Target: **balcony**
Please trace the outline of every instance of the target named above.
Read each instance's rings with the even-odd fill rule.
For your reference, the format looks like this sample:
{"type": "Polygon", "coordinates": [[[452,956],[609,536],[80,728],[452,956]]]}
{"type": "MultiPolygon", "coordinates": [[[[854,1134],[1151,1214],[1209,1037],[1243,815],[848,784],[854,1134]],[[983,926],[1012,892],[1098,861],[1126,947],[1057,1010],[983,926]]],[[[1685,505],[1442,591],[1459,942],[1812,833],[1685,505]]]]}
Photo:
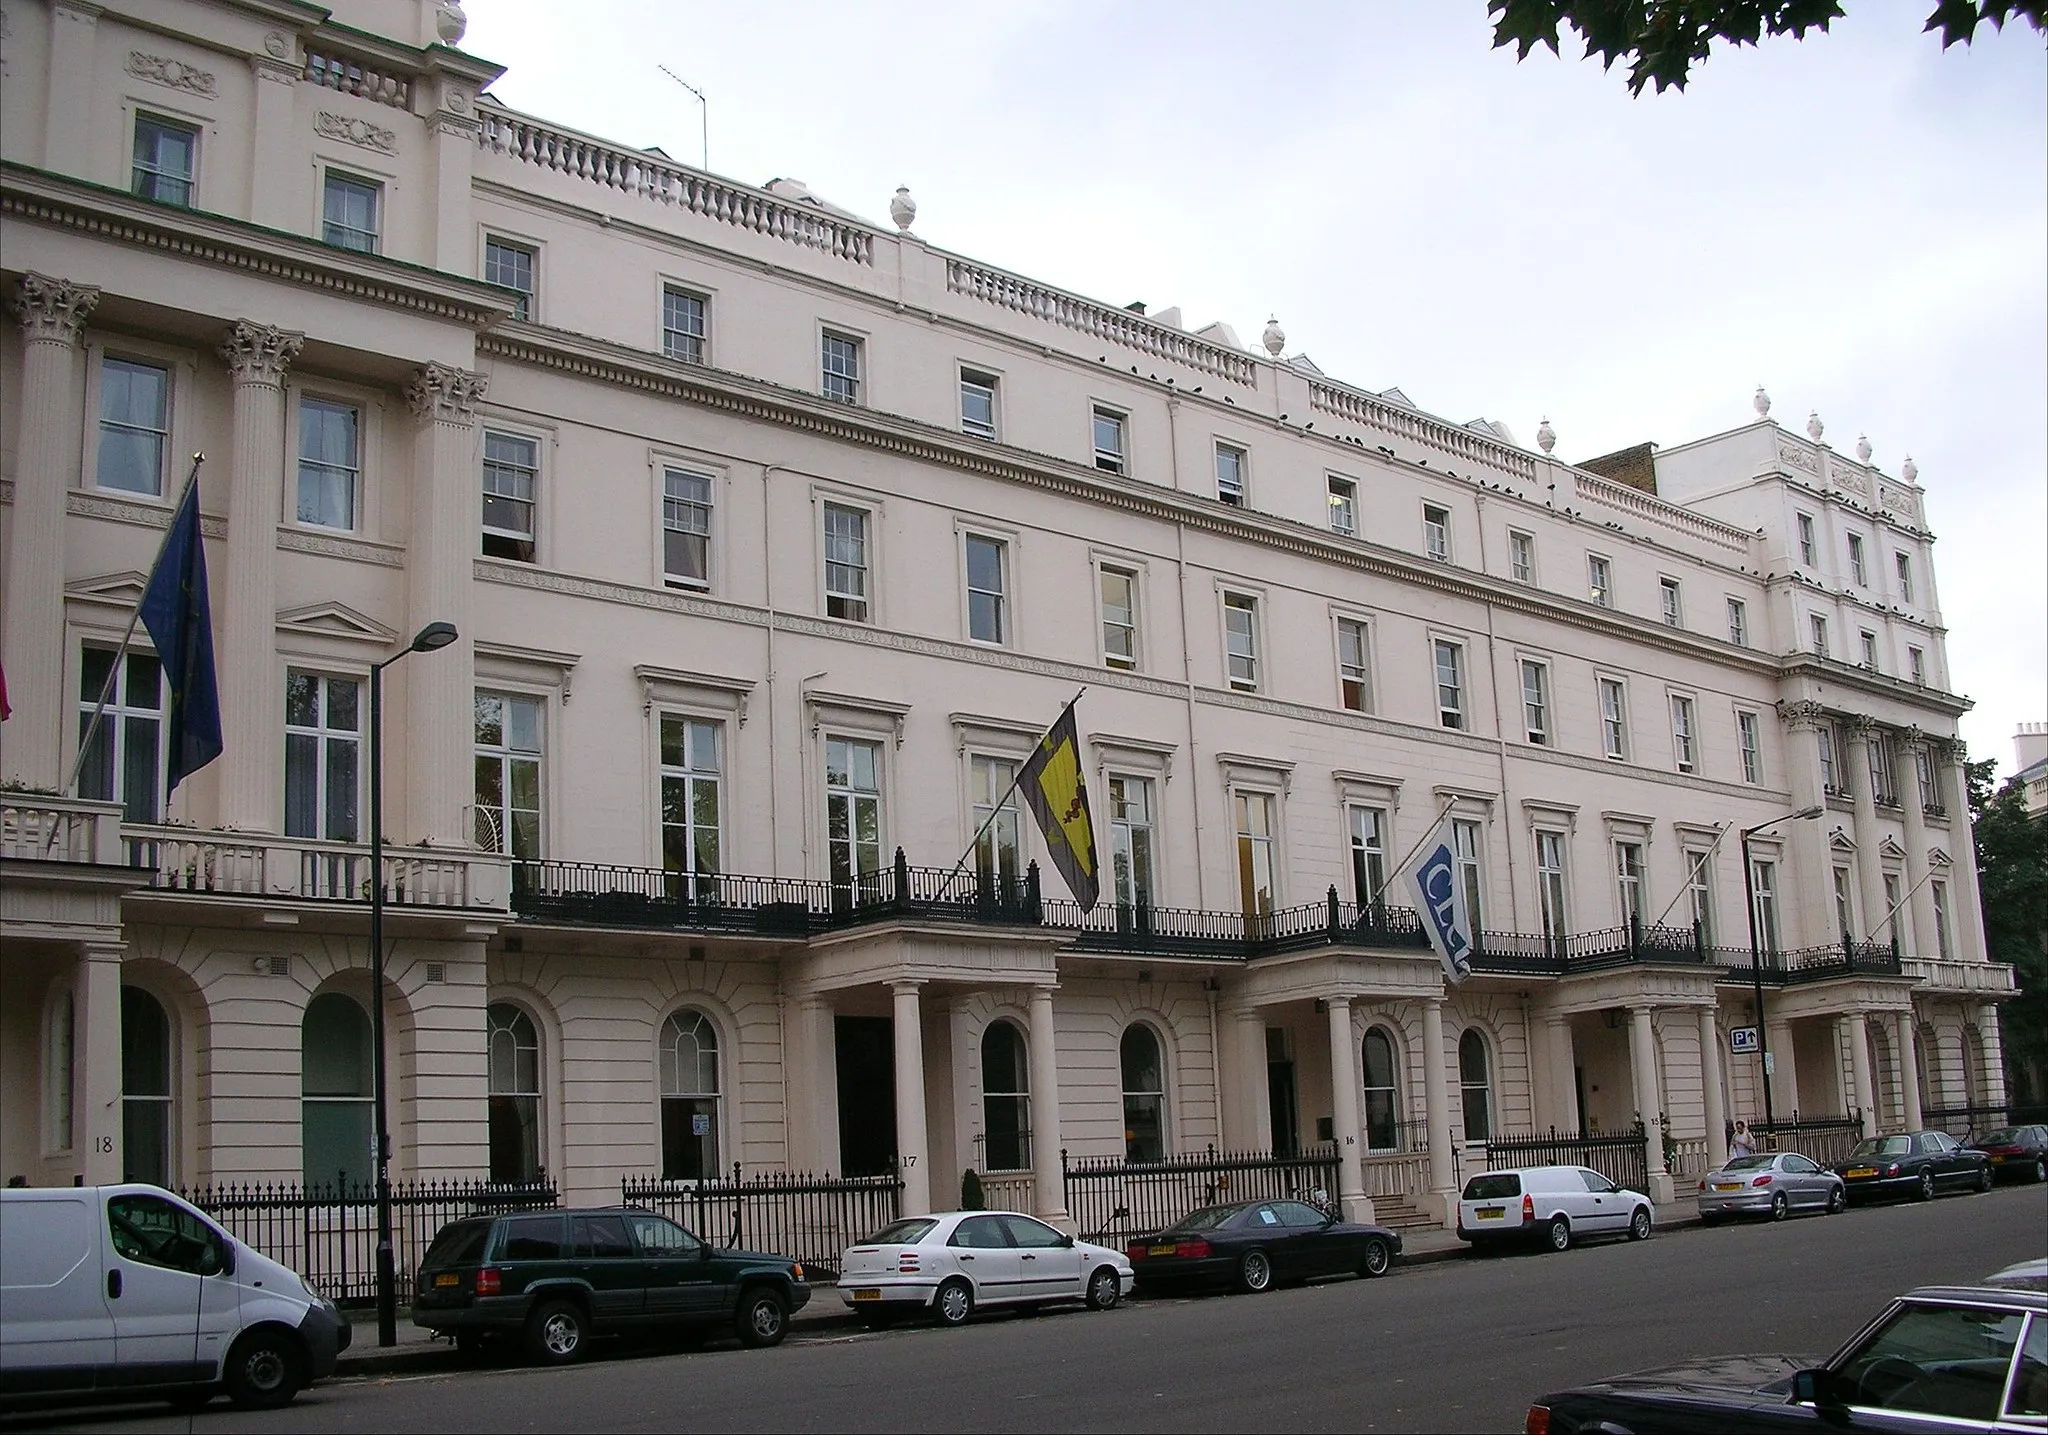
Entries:
{"type": "MultiPolygon", "coordinates": [[[[119,864],[151,874],[145,891],[240,899],[368,905],[371,860],[368,846],[284,837],[140,824],[121,824],[119,864]]],[[[386,848],[384,863],[385,900],[392,908],[507,911],[506,858],[456,849],[386,848]]]]}
{"type": "Polygon", "coordinates": [[[120,805],[113,803],[20,792],[0,792],[0,859],[117,866],[125,864],[120,843],[120,805]]]}
{"type": "Polygon", "coordinates": [[[1995,999],[2013,994],[2016,990],[2015,968],[2005,963],[1963,961],[1929,958],[1905,958],[1900,962],[1901,974],[1919,979],[1923,988],[1947,994],[1960,994],[1983,999],[1995,999]]]}

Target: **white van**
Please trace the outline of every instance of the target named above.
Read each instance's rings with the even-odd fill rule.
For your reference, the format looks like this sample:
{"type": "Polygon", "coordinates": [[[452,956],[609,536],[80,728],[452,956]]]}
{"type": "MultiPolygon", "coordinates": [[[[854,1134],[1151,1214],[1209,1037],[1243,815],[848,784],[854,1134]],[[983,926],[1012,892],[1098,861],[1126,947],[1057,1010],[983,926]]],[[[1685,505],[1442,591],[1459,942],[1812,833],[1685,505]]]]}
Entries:
{"type": "Polygon", "coordinates": [[[303,1386],[330,1373],[352,1332],[331,1303],[315,1295],[297,1274],[224,1233],[195,1208],[154,1185],[0,1190],[0,1398],[79,1393],[97,1397],[156,1394],[199,1404],[222,1388],[237,1405],[269,1409],[287,1404],[303,1386]]]}
{"type": "Polygon", "coordinates": [[[1654,1224],[1654,1206],[1647,1196],[1621,1187],[1597,1171],[1572,1165],[1493,1170],[1470,1177],[1460,1196],[1457,1234],[1475,1247],[1512,1241],[1532,1241],[1561,1252],[1579,1239],[1607,1235],[1646,1240],[1654,1224]]]}

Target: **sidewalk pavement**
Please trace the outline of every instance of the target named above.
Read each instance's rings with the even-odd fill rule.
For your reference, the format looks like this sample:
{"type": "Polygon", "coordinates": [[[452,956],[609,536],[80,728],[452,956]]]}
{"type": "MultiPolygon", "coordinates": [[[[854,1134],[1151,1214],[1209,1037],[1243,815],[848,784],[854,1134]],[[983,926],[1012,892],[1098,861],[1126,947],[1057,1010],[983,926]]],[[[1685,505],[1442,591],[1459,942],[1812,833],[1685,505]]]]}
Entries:
{"type": "MultiPolygon", "coordinates": [[[[353,1344],[339,1356],[334,1378],[400,1374],[453,1373],[476,1367],[448,1342],[411,1323],[409,1309],[400,1308],[395,1346],[379,1347],[374,1312],[353,1311],[353,1344]]],[[[791,1334],[798,1337],[854,1328],[855,1319],[834,1284],[814,1284],[809,1303],[791,1316],[791,1334]]],[[[1403,1233],[1403,1252],[1393,1271],[1396,1276],[1402,1267],[1428,1264],[1458,1257],[1468,1249],[1454,1232],[1433,1228],[1403,1233]]],[[[1679,1213],[1660,1218],[1658,1230],[1669,1231],[1699,1224],[1696,1211],[1686,1202],[1679,1213]]]]}

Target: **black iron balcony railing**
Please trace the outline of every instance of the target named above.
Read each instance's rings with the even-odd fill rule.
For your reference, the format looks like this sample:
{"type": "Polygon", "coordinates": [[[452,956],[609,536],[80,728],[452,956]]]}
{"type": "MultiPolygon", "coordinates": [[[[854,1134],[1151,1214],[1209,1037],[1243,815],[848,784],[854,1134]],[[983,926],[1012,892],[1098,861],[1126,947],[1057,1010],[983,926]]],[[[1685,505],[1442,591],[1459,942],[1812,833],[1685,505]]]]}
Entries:
{"type": "MultiPolygon", "coordinates": [[[[1250,914],[1105,901],[1086,913],[1074,901],[1044,897],[1035,863],[1018,875],[910,866],[900,849],[891,865],[840,881],[683,872],[606,864],[521,859],[513,864],[511,909],[526,920],[641,930],[671,930],[800,940],[865,924],[894,921],[1005,925],[1071,934],[1074,951],[1230,963],[1325,947],[1428,951],[1429,943],[1419,915],[1411,908],[1343,902],[1333,886],[1321,902],[1250,914]]],[[[1749,949],[1710,945],[1696,927],[1631,926],[1555,935],[1481,930],[1472,959],[1474,971],[1489,975],[1560,976],[1647,963],[1700,965],[1733,982],[1753,979],[1749,949]]],[[[1850,943],[1763,954],[1762,980],[1774,986],[1855,975],[1900,975],[1899,953],[1885,943],[1850,943]]]]}

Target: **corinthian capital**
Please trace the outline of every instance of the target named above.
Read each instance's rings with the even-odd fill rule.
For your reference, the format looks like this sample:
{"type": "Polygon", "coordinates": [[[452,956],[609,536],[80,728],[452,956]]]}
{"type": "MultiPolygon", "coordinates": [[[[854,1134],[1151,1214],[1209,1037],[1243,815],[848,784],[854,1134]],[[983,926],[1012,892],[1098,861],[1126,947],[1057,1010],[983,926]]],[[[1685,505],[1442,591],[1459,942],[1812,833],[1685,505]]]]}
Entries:
{"type": "Polygon", "coordinates": [[[281,387],[286,371],[299,353],[304,342],[304,334],[244,319],[234,323],[218,351],[238,384],[260,384],[281,387]]]}
{"type": "Polygon", "coordinates": [[[1847,717],[1843,722],[1849,742],[1866,744],[1877,739],[1880,733],[1880,725],[1874,717],[1862,714],[1855,714],[1847,717]]]}
{"type": "Polygon", "coordinates": [[[1963,739],[1957,737],[1932,739],[1930,745],[1932,750],[1936,756],[1960,768],[1968,762],[1967,745],[1963,739]]]}
{"type": "Polygon", "coordinates": [[[404,392],[413,415],[424,420],[466,425],[474,422],[476,404],[484,397],[489,376],[430,361],[418,370],[404,392]]]}
{"type": "Polygon", "coordinates": [[[1821,703],[1809,700],[1784,700],[1775,705],[1782,724],[1789,729],[1796,731],[1807,730],[1816,730],[1826,725],[1828,721],[1827,712],[1821,703]]]}
{"type": "Polygon", "coordinates": [[[100,288],[29,272],[18,281],[10,306],[19,319],[29,339],[74,344],[78,342],[87,319],[100,298],[100,288]]]}

